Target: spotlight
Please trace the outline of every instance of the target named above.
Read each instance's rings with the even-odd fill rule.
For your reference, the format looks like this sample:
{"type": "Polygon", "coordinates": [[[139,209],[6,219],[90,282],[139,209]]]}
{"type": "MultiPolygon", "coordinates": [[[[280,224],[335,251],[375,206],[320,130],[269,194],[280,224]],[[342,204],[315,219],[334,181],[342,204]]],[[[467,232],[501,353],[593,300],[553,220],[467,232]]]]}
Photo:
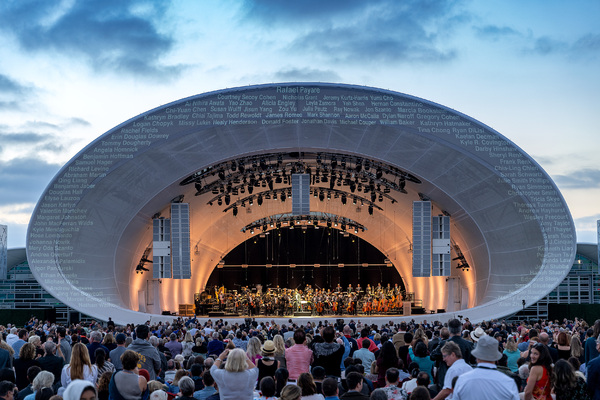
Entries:
{"type": "Polygon", "coordinates": [[[330,180],[330,189],[334,189],[336,178],[335,174],[334,176],[333,174],[330,180]]]}
{"type": "Polygon", "coordinates": [[[263,203],[263,199],[262,195],[258,195],[257,202],[260,207],[263,203]]]}
{"type": "Polygon", "coordinates": [[[376,198],[377,198],[377,194],[375,192],[371,192],[371,202],[375,202],[376,198]]]}
{"type": "Polygon", "coordinates": [[[233,212],[233,216],[236,217],[238,214],[238,210],[237,206],[234,206],[232,212],[233,212]]]}
{"type": "Polygon", "coordinates": [[[223,203],[222,199],[220,196],[217,201],[217,203],[220,207],[223,203]]]}
{"type": "Polygon", "coordinates": [[[373,215],[373,206],[371,205],[369,205],[368,210],[369,215],[373,215]]]}
{"type": "Polygon", "coordinates": [[[401,179],[399,182],[399,188],[400,190],[404,190],[406,182],[404,179],[401,179]]]}
{"type": "Polygon", "coordinates": [[[195,181],[195,188],[198,193],[201,191],[202,187],[202,186],[201,182],[197,181],[196,183],[195,181]]]}
{"type": "Polygon", "coordinates": [[[325,192],[321,191],[319,193],[319,199],[320,201],[324,201],[324,193],[325,192]]]}
{"type": "Polygon", "coordinates": [[[356,185],[353,181],[350,185],[350,190],[353,194],[354,193],[356,189],[356,185]]]}
{"type": "Polygon", "coordinates": [[[251,194],[253,193],[253,185],[251,184],[249,185],[248,186],[248,193],[251,194]]]}
{"type": "Polygon", "coordinates": [[[270,190],[273,190],[274,185],[273,180],[271,177],[268,181],[268,185],[270,190]]]}
{"type": "Polygon", "coordinates": [[[285,202],[286,198],[286,196],[284,192],[281,192],[280,199],[283,202],[285,202]]]}
{"type": "Polygon", "coordinates": [[[380,193],[378,198],[379,202],[383,202],[383,195],[381,194],[380,193]]]}
{"type": "Polygon", "coordinates": [[[347,198],[345,194],[343,196],[342,194],[341,201],[343,205],[346,205],[347,201],[347,198]]]}
{"type": "Polygon", "coordinates": [[[331,193],[329,190],[327,193],[327,199],[330,200],[331,198],[331,193]]]}
{"type": "Polygon", "coordinates": [[[334,170],[337,166],[337,161],[335,157],[333,157],[331,163],[332,170],[333,168],[334,170]]]}
{"type": "Polygon", "coordinates": [[[249,200],[249,205],[252,206],[253,204],[253,199],[251,196],[249,200]]]}
{"type": "Polygon", "coordinates": [[[376,177],[377,179],[381,179],[383,174],[383,172],[381,168],[378,168],[376,171],[376,177]]]}
{"type": "Polygon", "coordinates": [[[360,172],[362,169],[362,161],[358,160],[360,161],[357,161],[355,168],[356,172],[360,172]]]}
{"type": "Polygon", "coordinates": [[[227,194],[224,196],[225,204],[228,205],[230,204],[230,196],[231,195],[227,194]]]}
{"type": "Polygon", "coordinates": [[[225,173],[223,169],[220,169],[218,172],[218,176],[220,180],[225,180],[225,173]]]}

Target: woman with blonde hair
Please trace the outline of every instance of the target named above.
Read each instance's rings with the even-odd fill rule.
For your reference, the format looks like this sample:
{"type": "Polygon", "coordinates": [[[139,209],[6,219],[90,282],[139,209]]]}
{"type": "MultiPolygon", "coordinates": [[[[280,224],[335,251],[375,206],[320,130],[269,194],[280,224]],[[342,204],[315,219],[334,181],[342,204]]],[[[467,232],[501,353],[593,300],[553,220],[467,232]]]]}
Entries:
{"type": "Polygon", "coordinates": [[[273,337],[273,341],[275,345],[275,349],[274,358],[279,362],[280,368],[287,368],[287,363],[285,357],[285,349],[286,351],[285,343],[283,337],[279,334],[278,334],[273,337]]]}
{"type": "Polygon", "coordinates": [[[280,400],[301,400],[302,396],[302,389],[295,385],[293,385],[289,384],[291,385],[287,385],[282,389],[281,393],[280,400]]]}
{"type": "Polygon", "coordinates": [[[521,357],[521,353],[518,349],[518,346],[513,336],[509,336],[506,343],[504,344],[504,348],[503,352],[507,357],[507,366],[513,373],[517,373],[519,368],[517,364],[518,359],[521,357]]]}
{"type": "MultiPolygon", "coordinates": [[[[84,380],[90,382],[94,385],[96,384],[98,376],[98,370],[96,366],[91,364],[89,353],[87,347],[81,343],[76,343],[72,348],[70,363],[64,366],[61,375],[61,382],[63,391],[73,380],[84,380]]],[[[62,395],[62,391],[59,389],[59,395],[62,395]]]]}
{"type": "Polygon", "coordinates": [[[258,359],[262,358],[261,351],[261,344],[260,340],[256,337],[251,337],[248,342],[246,353],[248,357],[252,362],[255,366],[258,359]]]}
{"type": "Polygon", "coordinates": [[[114,336],[111,332],[107,332],[102,341],[102,344],[110,351],[114,350],[117,346],[117,344],[114,336]]]}
{"type": "Polygon", "coordinates": [[[237,348],[232,350],[226,349],[222,352],[211,367],[210,373],[217,384],[221,400],[229,400],[248,399],[253,398],[253,391],[255,387],[258,376],[258,370],[246,354],[242,349],[237,348]],[[225,368],[221,367],[225,361],[225,368]]]}
{"type": "Polygon", "coordinates": [[[571,356],[577,358],[582,365],[585,361],[585,359],[584,350],[582,344],[578,335],[573,335],[571,339],[571,356]]]}
{"type": "Polygon", "coordinates": [[[416,331],[415,331],[412,343],[413,349],[416,344],[416,342],[420,339],[426,344],[424,345],[428,345],[428,338],[424,331],[420,326],[416,331]]]}
{"type": "Polygon", "coordinates": [[[185,335],[184,339],[181,343],[182,345],[182,353],[181,353],[186,359],[193,355],[193,351],[192,348],[193,348],[195,344],[191,334],[188,330],[185,335]]]}

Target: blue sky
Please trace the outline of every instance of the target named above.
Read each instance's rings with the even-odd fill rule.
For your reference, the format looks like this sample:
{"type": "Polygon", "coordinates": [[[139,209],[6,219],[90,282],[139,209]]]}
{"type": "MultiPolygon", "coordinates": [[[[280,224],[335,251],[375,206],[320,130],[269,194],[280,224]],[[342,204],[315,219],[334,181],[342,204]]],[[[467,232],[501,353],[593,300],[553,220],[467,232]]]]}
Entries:
{"type": "Polygon", "coordinates": [[[600,1],[481,1],[407,0],[283,1],[279,0],[217,1],[71,1],[17,0],[0,2],[0,224],[9,225],[9,248],[25,246],[27,222],[40,195],[59,168],[92,140],[120,123],[144,111],[187,96],[218,89],[262,83],[300,81],[349,83],[388,89],[428,99],[460,111],[496,129],[531,155],[555,180],[571,209],[580,242],[596,242],[596,220],[600,219],[600,168],[596,159],[600,153],[600,130],[597,126],[600,96],[600,1]]]}

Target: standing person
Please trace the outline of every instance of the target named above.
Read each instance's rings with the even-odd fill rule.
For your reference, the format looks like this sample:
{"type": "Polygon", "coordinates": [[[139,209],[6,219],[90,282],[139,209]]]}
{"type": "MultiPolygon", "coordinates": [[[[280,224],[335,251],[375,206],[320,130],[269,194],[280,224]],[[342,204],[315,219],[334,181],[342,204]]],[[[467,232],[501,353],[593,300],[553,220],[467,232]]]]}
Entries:
{"type": "Polygon", "coordinates": [[[127,349],[136,352],[139,357],[138,368],[147,370],[150,376],[150,380],[155,380],[161,369],[161,359],[157,349],[151,344],[147,340],[149,334],[149,330],[148,326],[144,324],[141,324],[136,327],[135,332],[137,338],[129,345],[127,349]]]}
{"type": "Polygon", "coordinates": [[[116,371],[122,370],[122,364],[120,359],[121,355],[126,351],[125,341],[126,343],[126,335],[123,333],[117,333],[116,338],[117,347],[110,351],[109,355],[110,359],[114,366],[116,371]]]}
{"type": "MultiPolygon", "coordinates": [[[[462,323],[457,319],[450,319],[448,322],[448,328],[450,336],[447,341],[455,342],[460,348],[462,356],[467,364],[472,364],[472,360],[471,353],[473,349],[473,343],[466,340],[461,337],[462,327],[462,323]]],[[[445,375],[448,368],[447,364],[442,359],[441,349],[443,345],[442,342],[431,355],[431,359],[435,361],[439,361],[437,373],[437,381],[440,386],[441,387],[445,381],[445,375]]]]}
{"type": "Polygon", "coordinates": [[[497,370],[495,362],[503,356],[498,349],[498,340],[486,335],[479,340],[477,346],[472,353],[477,361],[477,368],[463,374],[458,379],[455,386],[453,394],[453,400],[478,400],[490,398],[490,394],[493,394],[494,400],[519,400],[519,393],[515,381],[503,373],[497,370]]]}
{"type": "Polygon", "coordinates": [[[36,351],[35,346],[31,343],[25,343],[20,349],[19,358],[16,358],[14,362],[14,368],[16,379],[16,383],[19,390],[24,389],[29,383],[27,377],[27,372],[30,367],[35,366],[40,367],[39,362],[35,359],[36,355],[36,351]]]}
{"type": "Polygon", "coordinates": [[[262,348],[262,358],[257,360],[256,365],[259,371],[259,374],[257,382],[257,389],[258,385],[263,378],[267,376],[274,378],[275,372],[280,366],[279,362],[274,359],[275,346],[274,342],[270,340],[266,340],[262,348]]]}
{"type": "Polygon", "coordinates": [[[61,348],[53,342],[49,340],[44,345],[45,355],[38,359],[39,364],[42,369],[43,370],[51,372],[55,376],[54,385],[61,381],[60,380],[62,369],[64,365],[64,360],[62,357],[55,355],[56,350],[61,348]]]}
{"type": "Polygon", "coordinates": [[[209,371],[217,384],[220,400],[231,400],[248,399],[252,398],[254,389],[258,375],[258,370],[242,349],[236,349],[230,350],[226,349],[218,357],[209,371]],[[225,369],[219,369],[226,358],[225,369]]]}
{"type": "Polygon", "coordinates": [[[568,362],[560,358],[554,366],[553,391],[555,395],[555,400],[589,400],[587,385],[584,378],[576,375],[573,366],[568,362]]]}
{"type": "Polygon", "coordinates": [[[294,333],[293,339],[296,344],[285,350],[285,356],[289,373],[289,379],[293,381],[297,380],[300,374],[306,372],[310,372],[310,366],[313,361],[313,351],[306,346],[306,335],[303,329],[297,329],[294,333]]]}
{"type": "MultiPolygon", "coordinates": [[[[256,365],[256,363],[258,359],[262,358],[261,351],[261,347],[260,338],[259,340],[256,336],[249,338],[247,346],[246,353],[249,359],[256,365]]],[[[209,351],[209,355],[212,354],[209,351]]],[[[210,341],[209,343],[209,348],[210,346],[210,341]]]]}
{"type": "Polygon", "coordinates": [[[313,354],[314,360],[312,364],[313,367],[318,366],[322,366],[325,370],[327,376],[341,377],[341,363],[345,350],[345,346],[334,341],[335,337],[335,333],[332,326],[327,326],[323,328],[321,336],[324,338],[324,343],[314,343],[313,354]]]}
{"type": "Polygon", "coordinates": [[[18,332],[18,339],[13,343],[11,347],[13,348],[14,352],[14,358],[15,360],[19,358],[20,350],[22,346],[26,343],[27,343],[28,337],[28,331],[25,329],[20,329],[18,332]]]}
{"type": "Polygon", "coordinates": [[[286,346],[285,348],[285,343],[282,336],[278,334],[277,334],[273,337],[273,341],[275,345],[275,349],[274,358],[278,361],[281,368],[287,368],[287,364],[285,356],[286,346]]]}
{"type": "Polygon", "coordinates": [[[339,389],[337,380],[333,378],[325,378],[323,381],[322,387],[323,393],[325,400],[339,400],[338,393],[339,393],[339,389]]]}
{"type": "Polygon", "coordinates": [[[98,370],[98,374],[99,378],[104,372],[109,372],[113,373],[115,370],[114,364],[106,360],[106,355],[105,351],[101,348],[97,348],[95,353],[96,359],[95,364],[98,370]]]}
{"type": "Polygon", "coordinates": [[[64,390],[72,381],[79,380],[86,380],[95,386],[98,375],[96,366],[91,363],[88,351],[85,345],[81,343],[77,343],[72,347],[71,363],[64,366],[61,375],[61,389],[58,394],[61,395],[64,390]]]}
{"type": "Polygon", "coordinates": [[[529,376],[527,380],[527,384],[524,391],[524,400],[528,400],[532,399],[537,400],[552,400],[551,394],[552,384],[552,359],[547,347],[542,342],[534,345],[530,351],[530,355],[531,361],[529,367],[529,376]]]}
{"type": "Polygon", "coordinates": [[[67,336],[66,328],[60,325],[56,330],[58,338],[58,346],[60,346],[61,351],[57,353],[64,359],[64,364],[69,364],[70,362],[71,354],[72,350],[70,340],[70,336],[67,340],[67,336]]]}
{"type": "Polygon", "coordinates": [[[188,330],[185,335],[183,342],[181,343],[182,347],[182,351],[181,354],[183,355],[186,360],[193,354],[192,348],[193,348],[195,344],[191,334],[188,330]]]}
{"type": "Polygon", "coordinates": [[[171,355],[171,358],[174,359],[176,355],[181,354],[182,352],[182,345],[177,339],[177,334],[173,332],[174,333],[171,333],[169,337],[170,341],[165,344],[165,346],[169,351],[171,355]]]}
{"type": "MultiPolygon", "coordinates": [[[[587,380],[588,390],[593,399],[594,400],[600,400],[600,356],[597,357],[589,361],[587,365],[587,380]]],[[[596,341],[596,351],[600,353],[600,339],[596,341]]],[[[586,342],[586,356],[587,354],[587,340],[586,342]]]]}
{"type": "Polygon", "coordinates": [[[586,333],[587,338],[584,345],[586,367],[591,360],[595,358],[600,354],[597,348],[596,340],[597,340],[600,334],[600,319],[595,321],[593,328],[588,329],[586,333]]]}
{"type": "Polygon", "coordinates": [[[370,344],[371,344],[369,339],[366,339],[361,342],[362,348],[354,352],[353,357],[355,359],[360,359],[362,362],[362,364],[365,368],[365,374],[371,374],[371,365],[376,359],[374,353],[369,350],[370,344]]]}
{"type": "Polygon", "coordinates": [[[518,349],[517,344],[513,336],[509,336],[504,346],[503,354],[507,354],[507,367],[514,373],[518,373],[518,367],[517,362],[520,357],[520,353],[521,353],[518,349]]]}
{"type": "Polygon", "coordinates": [[[93,365],[95,363],[96,355],[96,349],[100,348],[104,350],[106,357],[109,353],[109,349],[105,346],[101,344],[103,338],[101,331],[92,331],[90,334],[90,343],[86,346],[90,355],[90,360],[93,365]]]}
{"type": "Polygon", "coordinates": [[[472,370],[472,369],[464,360],[460,351],[460,347],[454,342],[447,342],[442,348],[442,352],[444,361],[447,365],[449,367],[445,375],[445,378],[442,389],[433,400],[452,399],[452,382],[454,378],[472,370]]]}
{"type": "Polygon", "coordinates": [[[384,343],[381,349],[378,357],[376,361],[377,370],[378,376],[376,384],[376,387],[379,388],[385,387],[385,381],[386,373],[387,369],[392,368],[398,368],[399,364],[399,360],[392,342],[388,341],[389,342],[384,343]]]}

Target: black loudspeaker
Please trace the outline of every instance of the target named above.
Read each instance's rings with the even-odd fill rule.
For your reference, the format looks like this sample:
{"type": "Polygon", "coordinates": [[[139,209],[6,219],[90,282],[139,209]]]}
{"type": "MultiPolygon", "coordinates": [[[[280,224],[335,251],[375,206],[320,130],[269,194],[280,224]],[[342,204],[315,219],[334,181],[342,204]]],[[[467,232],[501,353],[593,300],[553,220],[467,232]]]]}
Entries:
{"type": "Polygon", "coordinates": [[[170,311],[166,310],[167,311],[162,311],[162,315],[172,315],[170,311]]]}
{"type": "Polygon", "coordinates": [[[437,309],[437,311],[435,312],[440,313],[445,313],[445,309],[437,309]]]}

